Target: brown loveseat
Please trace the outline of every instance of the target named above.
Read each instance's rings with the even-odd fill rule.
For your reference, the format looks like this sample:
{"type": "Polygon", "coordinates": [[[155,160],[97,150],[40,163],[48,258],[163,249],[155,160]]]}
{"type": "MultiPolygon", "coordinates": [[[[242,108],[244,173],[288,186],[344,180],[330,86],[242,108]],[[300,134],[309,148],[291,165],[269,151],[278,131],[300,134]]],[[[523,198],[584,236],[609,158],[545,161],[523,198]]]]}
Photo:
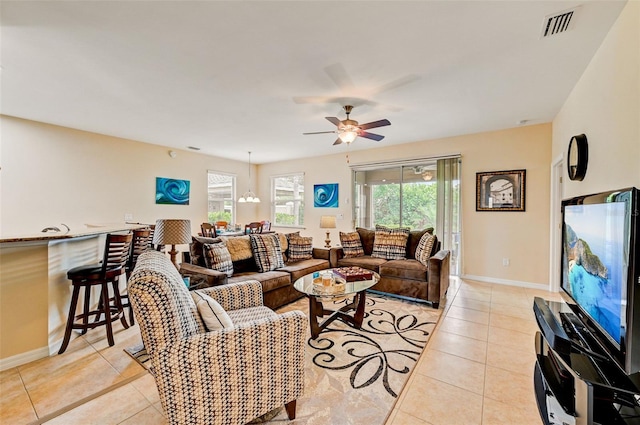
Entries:
{"type": "MultiPolygon", "coordinates": [[[[181,275],[190,277],[190,289],[197,289],[253,279],[258,280],[262,286],[264,301],[264,305],[272,309],[282,306],[300,298],[304,295],[293,288],[293,283],[299,278],[309,273],[329,268],[329,260],[330,250],[322,248],[312,248],[312,258],[294,262],[285,260],[284,267],[260,273],[251,249],[250,235],[236,237],[219,238],[193,237],[189,253],[183,253],[183,261],[180,268],[181,275]],[[230,252],[233,265],[233,275],[229,278],[225,273],[207,268],[203,255],[203,244],[219,242],[224,239],[230,252]]],[[[281,250],[286,260],[288,254],[288,240],[284,234],[278,234],[281,250]]]]}
{"type": "Polygon", "coordinates": [[[379,273],[380,281],[370,289],[414,299],[429,301],[434,308],[438,308],[440,300],[444,297],[449,285],[449,270],[450,252],[446,250],[440,250],[440,243],[436,240],[428,260],[428,267],[415,259],[416,249],[420,240],[425,233],[432,233],[432,228],[419,231],[411,231],[407,240],[405,259],[388,259],[372,257],[375,237],[375,230],[357,228],[364,253],[363,256],[344,258],[344,251],[342,247],[331,248],[330,257],[331,267],[359,266],[379,273]]]}

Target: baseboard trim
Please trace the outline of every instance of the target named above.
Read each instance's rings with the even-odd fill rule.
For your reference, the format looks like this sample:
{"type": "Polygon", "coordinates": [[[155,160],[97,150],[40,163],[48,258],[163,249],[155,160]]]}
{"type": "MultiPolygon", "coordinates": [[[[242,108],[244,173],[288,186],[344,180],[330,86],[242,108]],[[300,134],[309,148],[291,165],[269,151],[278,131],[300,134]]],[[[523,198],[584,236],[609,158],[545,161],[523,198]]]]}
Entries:
{"type": "Polygon", "coordinates": [[[549,285],[547,284],[519,281],[489,277],[472,275],[465,275],[467,274],[461,276],[462,279],[466,279],[471,280],[488,283],[493,283],[497,284],[514,286],[549,291],[549,285]]]}
{"type": "Polygon", "coordinates": [[[22,353],[6,358],[0,359],[0,371],[2,371],[25,364],[39,359],[44,358],[49,356],[49,347],[45,346],[37,349],[22,353]]]}

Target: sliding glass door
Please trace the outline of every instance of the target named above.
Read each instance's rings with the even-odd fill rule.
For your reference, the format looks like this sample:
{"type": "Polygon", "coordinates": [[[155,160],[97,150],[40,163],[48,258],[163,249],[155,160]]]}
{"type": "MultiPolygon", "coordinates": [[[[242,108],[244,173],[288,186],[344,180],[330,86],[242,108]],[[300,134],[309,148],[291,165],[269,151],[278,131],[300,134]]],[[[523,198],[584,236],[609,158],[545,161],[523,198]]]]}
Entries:
{"type": "Polygon", "coordinates": [[[460,157],[440,159],[427,159],[416,161],[388,164],[357,165],[353,167],[354,195],[354,227],[374,228],[376,224],[392,227],[408,227],[412,229],[421,229],[433,227],[444,248],[452,251],[451,266],[452,274],[458,274],[458,258],[460,235],[459,199],[460,183],[460,157]]]}

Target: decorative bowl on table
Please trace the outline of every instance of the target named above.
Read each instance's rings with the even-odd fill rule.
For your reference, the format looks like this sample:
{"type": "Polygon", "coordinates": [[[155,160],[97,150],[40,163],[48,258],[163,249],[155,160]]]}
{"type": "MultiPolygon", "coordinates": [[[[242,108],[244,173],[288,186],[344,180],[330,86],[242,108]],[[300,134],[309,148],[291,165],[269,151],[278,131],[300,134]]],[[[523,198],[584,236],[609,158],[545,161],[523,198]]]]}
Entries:
{"type": "Polygon", "coordinates": [[[321,295],[327,295],[342,294],[345,292],[345,288],[346,280],[339,278],[334,278],[330,284],[325,284],[321,281],[313,283],[313,293],[321,295]]]}

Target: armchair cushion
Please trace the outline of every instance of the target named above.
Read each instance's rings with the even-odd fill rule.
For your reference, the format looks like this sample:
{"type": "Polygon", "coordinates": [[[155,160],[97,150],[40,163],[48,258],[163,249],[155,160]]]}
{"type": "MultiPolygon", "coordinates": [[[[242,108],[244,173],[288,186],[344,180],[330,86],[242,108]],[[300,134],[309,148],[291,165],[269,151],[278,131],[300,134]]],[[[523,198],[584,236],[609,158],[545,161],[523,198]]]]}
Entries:
{"type": "Polygon", "coordinates": [[[220,271],[224,273],[229,277],[233,276],[234,269],[230,253],[223,241],[219,243],[211,244],[204,244],[203,247],[205,262],[208,268],[220,271]]]}
{"type": "Polygon", "coordinates": [[[283,267],[284,263],[280,246],[280,241],[278,236],[274,234],[251,234],[250,237],[252,249],[258,270],[261,273],[274,270],[283,267]]]}
{"type": "Polygon", "coordinates": [[[198,291],[192,291],[191,294],[208,331],[214,331],[233,327],[233,323],[231,318],[218,302],[209,296],[198,291]]]}

